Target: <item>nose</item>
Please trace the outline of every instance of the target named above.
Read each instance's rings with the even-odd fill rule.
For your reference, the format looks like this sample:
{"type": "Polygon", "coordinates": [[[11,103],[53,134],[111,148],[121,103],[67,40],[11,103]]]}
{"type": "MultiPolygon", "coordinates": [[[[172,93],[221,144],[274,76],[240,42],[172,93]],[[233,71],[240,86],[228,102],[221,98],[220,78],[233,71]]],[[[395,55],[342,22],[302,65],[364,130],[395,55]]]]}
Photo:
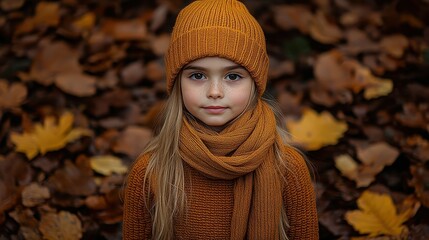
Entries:
{"type": "Polygon", "coordinates": [[[216,81],[210,81],[210,83],[209,87],[207,91],[207,97],[210,98],[216,99],[219,98],[223,98],[224,94],[224,91],[223,86],[221,81],[214,80],[216,81]]]}

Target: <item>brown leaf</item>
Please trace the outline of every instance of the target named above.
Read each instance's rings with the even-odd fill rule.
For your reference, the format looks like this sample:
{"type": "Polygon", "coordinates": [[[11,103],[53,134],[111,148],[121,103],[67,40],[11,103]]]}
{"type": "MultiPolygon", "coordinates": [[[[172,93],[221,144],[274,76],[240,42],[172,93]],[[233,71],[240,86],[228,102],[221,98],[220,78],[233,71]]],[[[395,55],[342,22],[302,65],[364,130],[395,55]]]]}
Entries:
{"type": "Polygon", "coordinates": [[[424,166],[426,165],[419,164],[410,166],[410,170],[413,177],[411,181],[409,182],[410,186],[414,187],[415,189],[416,194],[423,206],[428,207],[429,207],[429,191],[427,187],[429,184],[429,170],[424,166]]]}
{"type": "Polygon", "coordinates": [[[96,83],[97,88],[101,89],[112,88],[116,86],[118,84],[119,80],[115,70],[108,70],[104,75],[102,78],[98,79],[98,80],[96,83]]]}
{"type": "Polygon", "coordinates": [[[82,226],[80,221],[78,217],[70,212],[62,211],[58,213],[49,213],[42,215],[42,216],[39,228],[43,235],[44,239],[55,240],[79,240],[82,236],[82,226]]]}
{"type": "Polygon", "coordinates": [[[360,30],[356,28],[351,28],[353,29],[350,29],[345,32],[345,36],[347,40],[347,45],[341,46],[340,49],[343,52],[347,52],[345,53],[356,55],[361,53],[372,52],[378,52],[379,50],[379,45],[374,42],[370,40],[366,32],[360,30]]]}
{"type": "Polygon", "coordinates": [[[89,165],[90,163],[77,165],[73,164],[70,160],[66,160],[63,167],[55,171],[53,175],[49,179],[49,183],[56,191],[76,196],[87,196],[93,194],[96,190],[96,185],[93,178],[92,174],[92,170],[89,165]]]}
{"type": "Polygon", "coordinates": [[[371,164],[380,165],[390,165],[395,161],[399,154],[399,151],[386,143],[382,142],[378,142],[380,143],[376,143],[364,148],[357,148],[357,155],[360,160],[364,163],[368,165],[373,165],[371,164]]]}
{"type": "Polygon", "coordinates": [[[145,69],[142,61],[136,61],[126,66],[122,69],[121,74],[122,81],[126,86],[130,86],[135,85],[145,76],[145,69]]]}
{"type": "Polygon", "coordinates": [[[125,20],[107,19],[103,22],[102,27],[102,31],[107,34],[113,37],[114,39],[122,41],[130,41],[135,40],[140,41],[146,38],[147,33],[147,29],[146,24],[142,19],[136,18],[138,19],[125,20]]]}
{"type": "Polygon", "coordinates": [[[135,159],[142,151],[147,144],[152,138],[152,131],[149,129],[136,126],[129,126],[122,132],[115,144],[112,148],[114,152],[127,154],[130,158],[135,159]]]}
{"type": "Polygon", "coordinates": [[[156,38],[151,39],[151,44],[153,52],[158,56],[162,56],[166,53],[170,43],[171,38],[170,34],[161,34],[161,35],[154,37],[156,38]]]}
{"type": "Polygon", "coordinates": [[[49,85],[53,83],[58,75],[66,73],[78,73],[82,71],[79,64],[79,52],[75,49],[71,49],[68,45],[63,42],[58,41],[56,42],[51,42],[48,40],[41,43],[38,48],[35,56],[32,63],[31,69],[29,74],[31,79],[36,81],[41,84],[45,85],[49,85]]]}
{"type": "Polygon", "coordinates": [[[281,5],[279,6],[275,6],[270,9],[275,13],[273,15],[275,22],[278,26],[284,30],[290,30],[296,28],[303,33],[309,33],[309,28],[313,20],[313,15],[308,7],[304,5],[281,5]]]}
{"type": "Polygon", "coordinates": [[[154,82],[161,81],[165,79],[165,66],[159,61],[151,61],[147,64],[146,69],[146,78],[154,82]]]}
{"type": "Polygon", "coordinates": [[[322,43],[327,44],[332,44],[336,43],[343,38],[343,35],[340,29],[334,24],[330,22],[329,21],[326,17],[324,13],[320,11],[318,11],[312,21],[310,27],[310,35],[316,40],[322,43]]]}
{"type": "Polygon", "coordinates": [[[5,109],[19,107],[26,98],[27,96],[27,89],[24,84],[19,83],[15,83],[9,84],[5,81],[4,80],[0,80],[0,109],[5,108],[5,109]]]}
{"type": "Polygon", "coordinates": [[[289,74],[290,75],[294,73],[295,73],[295,66],[294,62],[286,60],[281,62],[275,59],[270,59],[270,63],[269,76],[270,79],[281,77],[283,75],[289,74]]]}
{"type": "Polygon", "coordinates": [[[5,158],[2,156],[0,156],[0,225],[4,222],[5,218],[4,213],[8,210],[12,208],[18,203],[20,194],[20,186],[25,185],[29,183],[33,177],[33,173],[31,168],[28,163],[15,153],[11,153],[5,158]]]}
{"type": "Polygon", "coordinates": [[[40,185],[37,183],[32,183],[24,188],[21,195],[22,195],[22,202],[24,206],[29,207],[33,207],[38,205],[44,202],[46,199],[50,198],[50,193],[48,188],[40,185]]]}
{"type": "Polygon", "coordinates": [[[403,125],[409,127],[426,129],[429,125],[429,119],[425,119],[424,115],[423,115],[425,111],[421,111],[414,103],[405,103],[403,106],[403,112],[401,113],[396,113],[395,115],[395,119],[401,123],[403,125]]]}
{"type": "Polygon", "coordinates": [[[392,56],[397,58],[401,58],[403,56],[404,52],[409,45],[409,42],[407,37],[401,34],[397,34],[395,35],[387,36],[382,39],[380,43],[380,45],[381,49],[392,56]]]}
{"type": "Polygon", "coordinates": [[[19,25],[18,25],[14,34],[19,35],[31,32],[37,27],[45,28],[48,27],[54,27],[58,25],[60,21],[59,8],[59,3],[53,2],[44,2],[42,1],[37,4],[35,12],[36,12],[35,16],[26,19],[19,25]]]}
{"type": "Polygon", "coordinates": [[[25,0],[2,0],[0,3],[1,4],[0,6],[3,11],[11,11],[16,10],[22,7],[25,2],[25,0]]]}
{"type": "Polygon", "coordinates": [[[32,240],[38,240],[42,239],[41,233],[39,232],[38,227],[39,223],[37,219],[34,217],[34,214],[30,209],[26,208],[18,207],[8,214],[20,225],[20,231],[24,237],[25,239],[32,240]]]}
{"type": "Polygon", "coordinates": [[[57,76],[55,80],[55,85],[65,92],[72,95],[80,97],[85,97],[94,95],[96,92],[96,83],[97,79],[95,77],[85,74],[78,72],[72,72],[68,73],[62,73],[57,76]]]}
{"type": "Polygon", "coordinates": [[[109,206],[106,201],[105,197],[96,195],[91,195],[93,196],[88,196],[85,200],[85,205],[89,208],[95,210],[102,210],[108,208],[109,206]]]}
{"type": "Polygon", "coordinates": [[[403,148],[403,151],[408,153],[414,156],[418,159],[423,162],[429,161],[429,141],[425,139],[418,135],[413,135],[411,136],[406,138],[402,140],[401,144],[403,148]]]}

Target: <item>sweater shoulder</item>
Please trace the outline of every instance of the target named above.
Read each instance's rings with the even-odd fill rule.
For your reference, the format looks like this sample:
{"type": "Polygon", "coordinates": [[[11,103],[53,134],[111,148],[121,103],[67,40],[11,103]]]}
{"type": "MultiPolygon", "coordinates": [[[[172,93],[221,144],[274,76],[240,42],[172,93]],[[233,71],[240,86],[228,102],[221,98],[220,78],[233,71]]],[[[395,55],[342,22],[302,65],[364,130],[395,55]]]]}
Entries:
{"type": "Polygon", "coordinates": [[[295,148],[290,146],[284,145],[282,150],[283,160],[287,169],[293,170],[295,172],[307,172],[309,171],[309,167],[306,159],[305,158],[304,154],[300,152],[296,149],[295,148]]]}
{"type": "Polygon", "coordinates": [[[131,182],[140,185],[144,180],[147,168],[150,160],[151,154],[147,153],[145,153],[138,157],[134,162],[131,167],[127,178],[129,183],[131,182]]]}

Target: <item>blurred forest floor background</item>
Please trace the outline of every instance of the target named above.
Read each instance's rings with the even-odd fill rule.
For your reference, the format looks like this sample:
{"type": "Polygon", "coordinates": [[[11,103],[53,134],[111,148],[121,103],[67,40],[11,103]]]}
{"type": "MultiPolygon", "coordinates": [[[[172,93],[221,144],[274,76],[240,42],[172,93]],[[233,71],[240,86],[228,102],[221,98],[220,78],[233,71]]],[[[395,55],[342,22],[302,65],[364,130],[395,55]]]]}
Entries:
{"type": "MultiPolygon", "coordinates": [[[[120,239],[122,215],[121,188],[129,166],[151,138],[156,116],[166,96],[163,56],[169,43],[172,26],[179,10],[191,1],[180,0],[139,1],[133,0],[72,0],[50,1],[22,0],[0,0],[0,239],[120,239]]],[[[270,60],[269,93],[279,101],[294,144],[304,151],[314,167],[321,239],[429,239],[429,0],[315,0],[309,1],[248,0],[243,1],[265,30],[270,60]]]]}

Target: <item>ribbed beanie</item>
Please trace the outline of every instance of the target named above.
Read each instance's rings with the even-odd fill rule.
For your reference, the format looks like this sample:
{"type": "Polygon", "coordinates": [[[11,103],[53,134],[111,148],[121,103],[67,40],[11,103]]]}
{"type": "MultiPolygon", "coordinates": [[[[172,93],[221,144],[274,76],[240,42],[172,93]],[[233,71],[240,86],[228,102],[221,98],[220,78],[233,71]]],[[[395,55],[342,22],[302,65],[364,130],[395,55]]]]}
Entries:
{"type": "Polygon", "coordinates": [[[180,11],[178,16],[172,33],[170,45],[165,56],[166,71],[167,91],[170,95],[175,79],[182,67],[191,62],[204,57],[216,56],[225,58],[235,62],[241,65],[247,69],[256,83],[258,94],[262,96],[266,86],[269,62],[266,50],[265,36],[261,27],[256,20],[249,12],[243,3],[236,0],[196,0],[180,11]]]}

